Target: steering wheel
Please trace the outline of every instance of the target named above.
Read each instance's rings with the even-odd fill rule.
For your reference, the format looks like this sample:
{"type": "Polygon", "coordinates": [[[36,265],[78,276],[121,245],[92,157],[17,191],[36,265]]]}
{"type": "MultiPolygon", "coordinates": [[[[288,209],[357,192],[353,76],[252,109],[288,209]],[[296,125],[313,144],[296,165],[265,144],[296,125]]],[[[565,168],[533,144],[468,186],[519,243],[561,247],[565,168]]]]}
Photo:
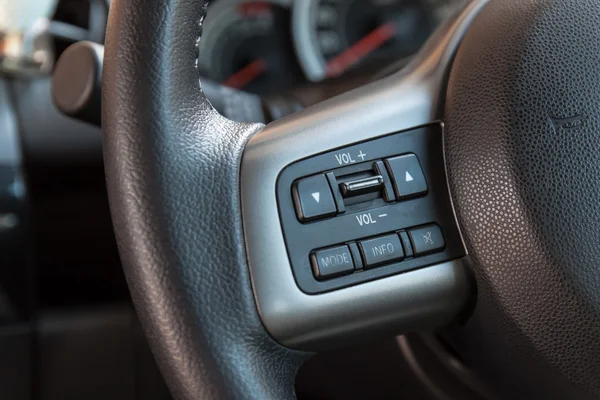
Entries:
{"type": "Polygon", "coordinates": [[[600,2],[591,0],[471,1],[457,16],[443,25],[408,67],[385,78],[267,125],[235,123],[219,115],[204,97],[196,65],[207,4],[202,0],[114,0],[110,12],[103,77],[103,113],[104,157],[113,222],[131,294],[158,363],[176,399],[222,398],[293,399],[296,369],[314,352],[381,335],[447,327],[446,335],[466,363],[502,398],[600,398],[600,391],[600,51],[600,2]]]}

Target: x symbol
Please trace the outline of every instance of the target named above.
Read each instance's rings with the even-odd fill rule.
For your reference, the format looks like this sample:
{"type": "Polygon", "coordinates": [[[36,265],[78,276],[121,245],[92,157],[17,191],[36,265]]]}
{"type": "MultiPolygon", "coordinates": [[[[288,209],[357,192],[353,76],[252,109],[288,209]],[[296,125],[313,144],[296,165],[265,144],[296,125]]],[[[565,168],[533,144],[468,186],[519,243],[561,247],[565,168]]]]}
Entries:
{"type": "Polygon", "coordinates": [[[432,240],[432,235],[431,231],[427,232],[427,234],[423,235],[422,235],[425,242],[425,244],[429,244],[433,245],[434,243],[433,238],[432,240]]]}

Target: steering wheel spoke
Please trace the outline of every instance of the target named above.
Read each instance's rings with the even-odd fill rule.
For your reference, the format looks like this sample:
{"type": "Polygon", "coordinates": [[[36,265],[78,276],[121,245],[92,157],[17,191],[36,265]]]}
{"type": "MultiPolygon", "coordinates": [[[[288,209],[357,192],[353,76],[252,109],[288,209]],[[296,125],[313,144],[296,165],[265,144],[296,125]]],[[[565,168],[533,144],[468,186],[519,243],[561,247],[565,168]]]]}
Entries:
{"type": "Polygon", "coordinates": [[[413,63],[403,71],[270,124],[251,138],[244,152],[241,175],[242,203],[247,252],[257,306],[265,327],[275,339],[290,347],[311,350],[327,349],[374,334],[403,332],[443,326],[454,320],[465,307],[471,288],[464,257],[465,252],[453,211],[445,173],[441,100],[444,94],[448,69],[463,34],[485,2],[473,2],[462,13],[442,27],[413,63]],[[342,192],[350,183],[368,184],[370,179],[374,186],[356,194],[342,192]]]}

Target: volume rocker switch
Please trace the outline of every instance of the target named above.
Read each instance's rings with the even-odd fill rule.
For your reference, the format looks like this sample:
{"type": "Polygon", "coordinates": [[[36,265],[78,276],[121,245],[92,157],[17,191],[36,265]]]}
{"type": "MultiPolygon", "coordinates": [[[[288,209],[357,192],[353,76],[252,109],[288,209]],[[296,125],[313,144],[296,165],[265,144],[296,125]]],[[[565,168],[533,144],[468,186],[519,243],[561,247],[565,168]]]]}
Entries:
{"type": "Polygon", "coordinates": [[[328,217],[337,214],[337,208],[327,179],[324,174],[320,174],[297,181],[293,186],[293,195],[297,217],[302,222],[306,222],[317,219],[328,217]]]}
{"type": "Polygon", "coordinates": [[[340,184],[340,188],[343,196],[346,197],[351,197],[356,196],[367,193],[379,191],[384,185],[384,178],[380,175],[359,179],[352,181],[344,182],[340,184]]]}

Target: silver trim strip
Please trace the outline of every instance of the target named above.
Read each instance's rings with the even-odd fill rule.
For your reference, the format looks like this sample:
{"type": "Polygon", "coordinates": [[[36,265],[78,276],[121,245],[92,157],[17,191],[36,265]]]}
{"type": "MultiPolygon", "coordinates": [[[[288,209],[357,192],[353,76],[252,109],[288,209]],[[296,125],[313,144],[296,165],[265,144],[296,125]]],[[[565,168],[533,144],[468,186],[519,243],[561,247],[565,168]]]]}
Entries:
{"type": "Polygon", "coordinates": [[[0,79],[0,165],[18,166],[21,162],[21,156],[20,139],[18,130],[16,112],[11,102],[9,93],[10,89],[7,81],[0,79]]]}
{"type": "Polygon", "coordinates": [[[268,332],[282,344],[295,348],[318,350],[341,344],[352,337],[378,333],[397,333],[406,330],[425,329],[446,324],[461,311],[468,294],[468,278],[464,260],[458,260],[319,295],[307,295],[298,288],[293,276],[282,232],[276,196],[276,184],[279,174],[287,165],[310,156],[394,132],[410,129],[442,118],[440,99],[452,59],[466,31],[487,0],[473,0],[455,18],[441,26],[414,61],[403,70],[386,78],[309,108],[271,124],[251,138],[244,153],[241,172],[241,192],[246,244],[254,294],[260,316],[268,332]]]}
{"type": "Polygon", "coordinates": [[[292,8],[292,33],[296,54],[305,74],[310,81],[317,82],[326,78],[325,66],[323,60],[318,57],[319,51],[315,48],[316,40],[311,24],[314,20],[311,15],[316,12],[316,1],[302,0],[300,1],[295,1],[292,8]]]}

